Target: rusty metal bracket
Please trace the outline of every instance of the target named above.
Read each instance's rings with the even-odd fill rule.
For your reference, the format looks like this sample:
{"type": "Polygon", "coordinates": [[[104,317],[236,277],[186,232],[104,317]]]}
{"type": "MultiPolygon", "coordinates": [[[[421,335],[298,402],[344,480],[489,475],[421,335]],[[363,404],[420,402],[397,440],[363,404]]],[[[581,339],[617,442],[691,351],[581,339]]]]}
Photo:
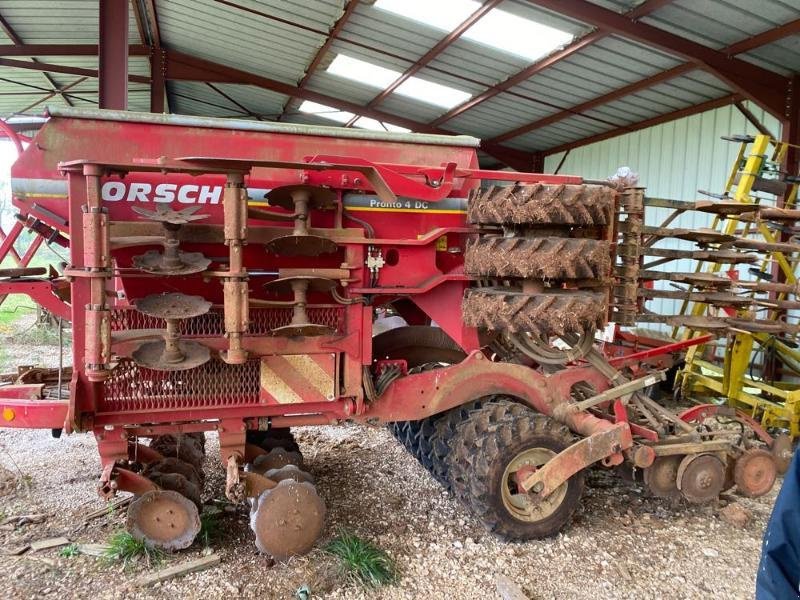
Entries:
{"type": "Polygon", "coordinates": [[[630,429],[627,423],[619,423],[607,430],[598,432],[580,440],[563,451],[544,465],[518,483],[522,491],[535,494],[540,498],[545,498],[551,494],[577,472],[602,459],[610,459],[610,464],[619,464],[623,458],[621,452],[633,445],[630,429]]]}

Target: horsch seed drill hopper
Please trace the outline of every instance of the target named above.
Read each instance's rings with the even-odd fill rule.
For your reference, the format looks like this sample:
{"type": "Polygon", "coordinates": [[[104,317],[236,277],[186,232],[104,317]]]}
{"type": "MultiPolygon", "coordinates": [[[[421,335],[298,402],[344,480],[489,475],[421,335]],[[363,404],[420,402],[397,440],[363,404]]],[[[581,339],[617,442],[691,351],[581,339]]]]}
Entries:
{"type": "MultiPolygon", "coordinates": [[[[409,450],[491,530],[510,540],[552,535],[565,525],[580,501],[586,467],[635,467],[654,493],[704,503],[733,485],[739,444],[771,445],[772,440],[705,424],[698,414],[676,415],[641,393],[664,375],[632,370],[656,354],[676,351],[700,342],[689,340],[608,360],[593,344],[595,331],[610,319],[629,325],[636,317],[643,191],[586,183],[579,177],[479,170],[476,139],[120,112],[56,110],[12,168],[14,203],[22,223],[48,241],[59,240],[69,247],[69,262],[60,276],[22,269],[4,273],[0,294],[23,293],[72,324],[73,365],[64,371],[24,370],[0,389],[3,426],[93,432],[101,460],[100,495],[133,492],[127,523],[132,535],[169,550],[187,547],[197,535],[204,483],[204,432],[217,431],[229,500],[249,506],[257,548],[279,559],[309,550],[322,531],[326,511],[290,427],[344,423],[388,424],[409,450]],[[406,325],[372,336],[376,316],[387,311],[405,319],[406,325]]],[[[770,488],[775,471],[770,458],[763,469],[759,494],[770,488]]],[[[0,247],[7,254],[21,228],[15,228],[0,247]]]]}

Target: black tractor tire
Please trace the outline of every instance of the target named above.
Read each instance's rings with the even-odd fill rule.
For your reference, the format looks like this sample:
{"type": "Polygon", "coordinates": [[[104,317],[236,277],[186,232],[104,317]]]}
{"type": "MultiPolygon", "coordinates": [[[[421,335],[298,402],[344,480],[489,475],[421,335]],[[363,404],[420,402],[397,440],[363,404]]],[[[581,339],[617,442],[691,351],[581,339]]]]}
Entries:
{"type": "MultiPolygon", "coordinates": [[[[452,441],[449,462],[451,484],[457,496],[483,523],[488,530],[506,540],[519,541],[544,538],[557,534],[569,521],[579,505],[584,486],[584,475],[582,471],[570,478],[558,502],[549,513],[537,520],[524,520],[511,512],[504,501],[503,489],[508,483],[503,480],[506,467],[519,455],[532,449],[540,449],[557,454],[573,443],[573,436],[567,427],[524,406],[503,400],[490,402],[473,411],[459,427],[452,441]]],[[[560,493],[557,489],[550,498],[560,493]]]]}
{"type": "MultiPolygon", "coordinates": [[[[446,365],[458,363],[466,358],[466,353],[441,329],[428,326],[407,326],[386,331],[373,338],[373,360],[400,359],[406,360],[408,370],[419,370],[435,363],[446,365]]],[[[415,421],[405,421],[390,423],[388,427],[390,431],[429,471],[432,467],[430,457],[431,451],[429,437],[433,433],[438,414],[426,419],[415,421]]]]}

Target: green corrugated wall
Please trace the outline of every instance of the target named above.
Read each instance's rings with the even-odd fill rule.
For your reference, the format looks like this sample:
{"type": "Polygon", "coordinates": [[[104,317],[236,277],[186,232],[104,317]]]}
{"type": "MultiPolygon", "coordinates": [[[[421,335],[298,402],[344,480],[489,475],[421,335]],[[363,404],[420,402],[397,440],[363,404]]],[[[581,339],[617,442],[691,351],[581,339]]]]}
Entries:
{"type": "MultiPolygon", "coordinates": [[[[735,106],[728,106],[574,149],[568,155],[560,171],[563,174],[575,174],[591,179],[604,179],[612,175],[619,166],[629,166],[640,175],[640,185],[645,186],[647,195],[686,200],[693,200],[698,189],[720,192],[739,145],[721,140],[719,136],[758,132],[735,106]]],[[[774,135],[779,135],[779,122],[753,104],[746,105],[774,135]]],[[[552,173],[564,154],[560,153],[546,157],[545,172],[552,173]]]]}

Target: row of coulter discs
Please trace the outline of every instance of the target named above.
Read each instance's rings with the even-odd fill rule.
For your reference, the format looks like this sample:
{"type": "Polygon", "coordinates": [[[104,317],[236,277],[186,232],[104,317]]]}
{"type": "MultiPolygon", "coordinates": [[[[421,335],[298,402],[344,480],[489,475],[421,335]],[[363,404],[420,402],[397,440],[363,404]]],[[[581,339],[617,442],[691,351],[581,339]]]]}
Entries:
{"type": "MultiPolygon", "coordinates": [[[[245,471],[258,473],[278,484],[257,496],[247,500],[250,506],[250,526],[255,535],[257,549],[279,561],[309,551],[322,533],[326,510],[324,502],[318,493],[313,476],[305,470],[303,457],[293,436],[288,429],[275,429],[267,432],[248,432],[248,443],[258,447],[258,455],[245,466],[245,471]]],[[[162,457],[144,465],[141,473],[160,489],[147,492],[137,497],[130,505],[127,516],[127,528],[133,537],[160,549],[177,550],[189,547],[201,530],[202,496],[205,484],[205,438],[203,433],[171,434],[154,437],[148,446],[162,457]]]]}

